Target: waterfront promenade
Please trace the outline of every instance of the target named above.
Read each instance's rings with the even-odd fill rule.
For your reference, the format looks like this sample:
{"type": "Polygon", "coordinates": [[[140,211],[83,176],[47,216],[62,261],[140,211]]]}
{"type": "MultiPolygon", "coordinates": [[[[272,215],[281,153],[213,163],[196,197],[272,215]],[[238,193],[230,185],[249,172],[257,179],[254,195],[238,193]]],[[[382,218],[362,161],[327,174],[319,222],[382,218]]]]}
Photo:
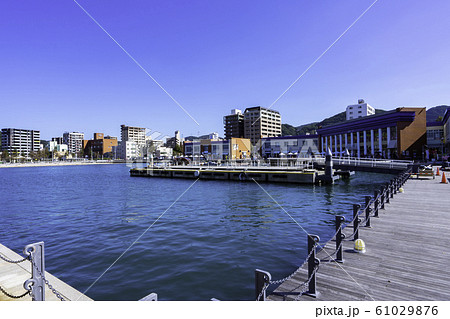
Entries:
{"type": "MultiPolygon", "coordinates": [[[[27,260],[20,263],[9,263],[0,258],[0,286],[12,295],[19,296],[25,292],[23,285],[25,281],[31,277],[31,262],[27,260]]],[[[73,300],[88,301],[93,300],[62,281],[47,272],[46,271],[45,276],[49,282],[61,295],[67,301],[73,300]]],[[[17,254],[0,243],[0,255],[5,258],[11,260],[19,260],[23,258],[23,256],[17,254]]],[[[21,298],[16,299],[10,298],[1,292],[0,293],[0,301],[31,301],[30,295],[27,295],[21,298]]],[[[45,293],[45,300],[50,301],[55,301],[59,300],[55,294],[46,286],[45,293]]]]}
{"type": "MultiPolygon", "coordinates": [[[[344,241],[344,263],[322,263],[317,273],[317,290],[319,294],[317,298],[304,295],[298,300],[311,301],[395,300],[450,300],[450,269],[448,265],[450,257],[450,184],[440,184],[441,179],[439,175],[436,179],[418,179],[410,178],[403,187],[405,193],[397,193],[379,214],[379,218],[371,218],[371,228],[359,227],[359,237],[366,243],[366,253],[353,253],[354,241],[344,241]]],[[[277,288],[275,292],[290,292],[307,280],[308,275],[307,264],[296,274],[277,288]]],[[[325,251],[331,254],[335,251],[335,241],[330,241],[324,250],[317,254],[319,259],[329,259],[325,251]]],[[[353,231],[352,227],[345,227],[344,232],[349,238],[353,231]]],[[[283,300],[282,296],[270,295],[268,300],[283,300]]],[[[285,300],[292,300],[296,296],[288,295],[285,300]]]]}
{"type": "Polygon", "coordinates": [[[0,168],[8,168],[31,167],[43,167],[60,166],[91,165],[96,165],[117,164],[124,163],[123,161],[119,162],[99,161],[100,162],[92,161],[79,161],[71,162],[59,161],[56,161],[52,162],[38,162],[16,163],[6,163],[0,164],[0,168]]]}

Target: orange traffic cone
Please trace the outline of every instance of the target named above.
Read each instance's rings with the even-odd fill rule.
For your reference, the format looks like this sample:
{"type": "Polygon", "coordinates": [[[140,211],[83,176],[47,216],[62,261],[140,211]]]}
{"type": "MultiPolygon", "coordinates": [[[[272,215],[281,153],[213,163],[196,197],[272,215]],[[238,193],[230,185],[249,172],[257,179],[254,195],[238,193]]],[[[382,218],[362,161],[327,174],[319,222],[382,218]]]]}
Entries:
{"type": "Polygon", "coordinates": [[[441,183],[443,183],[447,184],[448,182],[445,175],[445,172],[443,172],[442,177],[441,183]]]}
{"type": "Polygon", "coordinates": [[[439,166],[438,168],[437,166],[436,176],[440,176],[439,166]]]}

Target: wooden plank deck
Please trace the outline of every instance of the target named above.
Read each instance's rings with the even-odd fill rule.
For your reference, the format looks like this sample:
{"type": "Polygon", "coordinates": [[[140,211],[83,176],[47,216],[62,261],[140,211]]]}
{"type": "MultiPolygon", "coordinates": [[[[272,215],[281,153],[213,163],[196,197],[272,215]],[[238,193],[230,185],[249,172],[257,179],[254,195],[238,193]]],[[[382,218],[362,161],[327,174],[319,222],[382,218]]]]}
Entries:
{"type": "MultiPolygon", "coordinates": [[[[434,179],[409,179],[403,187],[405,192],[396,194],[379,214],[379,218],[371,218],[371,228],[360,227],[359,237],[365,241],[367,252],[363,254],[352,252],[354,243],[350,241],[344,242],[344,264],[331,263],[322,264],[317,274],[317,285],[318,297],[314,298],[304,295],[299,299],[309,301],[342,301],[365,300],[390,301],[405,300],[410,301],[423,300],[450,301],[450,184],[440,184],[440,178],[434,179]]],[[[274,290],[279,292],[300,291],[297,287],[307,279],[307,267],[303,267],[292,279],[285,282],[274,290]]],[[[335,249],[335,241],[327,243],[326,251],[333,253],[335,249]]],[[[268,300],[283,300],[282,296],[270,295],[268,300]]],[[[323,251],[318,254],[319,259],[324,259],[328,256],[323,251]]],[[[347,227],[343,233],[352,234],[354,229],[347,227]]],[[[292,300],[296,296],[288,296],[285,300],[292,300]]]]}
{"type": "MultiPolygon", "coordinates": [[[[25,292],[23,285],[24,281],[31,277],[31,263],[27,260],[18,264],[12,264],[0,259],[0,286],[12,295],[20,295],[25,292]]],[[[47,272],[46,273],[46,278],[55,289],[59,291],[65,300],[71,300],[90,301],[91,299],[67,284],[47,272]]],[[[24,258],[1,244],[0,243],[0,254],[5,257],[11,260],[18,260],[24,258]]],[[[13,299],[8,297],[1,292],[0,293],[0,301],[30,301],[31,297],[28,295],[19,299],[13,299]]],[[[45,293],[45,297],[46,301],[53,301],[60,300],[46,286],[45,293]]]]}

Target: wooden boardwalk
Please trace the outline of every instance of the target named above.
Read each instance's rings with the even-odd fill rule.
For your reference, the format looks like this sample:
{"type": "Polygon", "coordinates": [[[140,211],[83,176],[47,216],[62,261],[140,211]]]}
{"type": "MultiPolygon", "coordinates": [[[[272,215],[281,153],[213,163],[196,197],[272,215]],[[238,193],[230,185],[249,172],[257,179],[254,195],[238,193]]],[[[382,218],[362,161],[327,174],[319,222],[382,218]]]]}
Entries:
{"type": "MultiPolygon", "coordinates": [[[[22,295],[25,291],[23,285],[24,281],[31,277],[31,263],[27,260],[18,264],[12,264],[0,259],[0,286],[12,295],[22,295]]],[[[59,291],[65,300],[75,300],[86,301],[93,300],[47,272],[45,274],[47,279],[54,288],[59,291]]],[[[17,254],[6,247],[0,244],[0,254],[4,257],[10,260],[19,260],[24,257],[17,254]]],[[[22,301],[30,301],[31,297],[28,295],[19,299],[13,299],[8,297],[1,292],[0,293],[0,301],[15,301],[13,300],[22,301]]],[[[46,286],[45,293],[45,299],[48,301],[53,301],[60,300],[46,286]]]]}
{"type": "MultiPolygon", "coordinates": [[[[322,263],[317,274],[317,290],[320,294],[315,299],[304,294],[299,300],[338,301],[369,300],[386,301],[406,300],[410,301],[423,300],[446,301],[450,300],[450,184],[440,184],[440,176],[435,179],[409,179],[403,187],[405,192],[396,194],[379,214],[379,218],[371,218],[371,228],[360,227],[359,237],[365,241],[367,252],[363,254],[352,252],[354,243],[350,241],[344,241],[344,264],[322,263]]],[[[291,279],[286,281],[275,290],[279,292],[300,291],[297,287],[307,279],[307,264],[291,279]]],[[[332,254],[335,250],[335,241],[330,241],[324,250],[318,254],[319,259],[328,259],[325,250],[332,254]]],[[[282,296],[270,295],[268,300],[283,300],[282,296]]],[[[353,229],[349,227],[343,232],[349,235],[353,233],[353,229]]],[[[285,300],[292,300],[296,296],[288,296],[285,300]]]]}

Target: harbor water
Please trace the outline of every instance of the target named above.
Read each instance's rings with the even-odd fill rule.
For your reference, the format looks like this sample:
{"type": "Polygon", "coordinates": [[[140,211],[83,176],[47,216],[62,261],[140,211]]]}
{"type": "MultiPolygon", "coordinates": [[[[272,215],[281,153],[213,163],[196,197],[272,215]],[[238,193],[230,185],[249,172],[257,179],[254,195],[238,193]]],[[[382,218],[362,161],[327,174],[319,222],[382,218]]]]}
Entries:
{"type": "Polygon", "coordinates": [[[193,180],[159,178],[133,178],[129,176],[129,168],[126,164],[104,165],[8,168],[0,170],[0,242],[19,253],[25,245],[40,241],[45,241],[46,270],[83,293],[122,254],[120,259],[85,293],[95,300],[137,300],[152,292],[156,292],[160,300],[252,300],[254,296],[254,270],[258,268],[271,272],[273,280],[279,279],[293,272],[306,258],[306,232],[319,235],[323,243],[334,234],[334,215],[344,215],[351,220],[352,204],[363,203],[365,195],[373,195],[374,189],[387,182],[393,176],[389,175],[357,172],[349,181],[340,180],[334,185],[323,186],[278,184],[257,184],[253,182],[199,181],[194,184],[193,180]],[[135,242],[133,246],[123,254],[135,242]]]}

